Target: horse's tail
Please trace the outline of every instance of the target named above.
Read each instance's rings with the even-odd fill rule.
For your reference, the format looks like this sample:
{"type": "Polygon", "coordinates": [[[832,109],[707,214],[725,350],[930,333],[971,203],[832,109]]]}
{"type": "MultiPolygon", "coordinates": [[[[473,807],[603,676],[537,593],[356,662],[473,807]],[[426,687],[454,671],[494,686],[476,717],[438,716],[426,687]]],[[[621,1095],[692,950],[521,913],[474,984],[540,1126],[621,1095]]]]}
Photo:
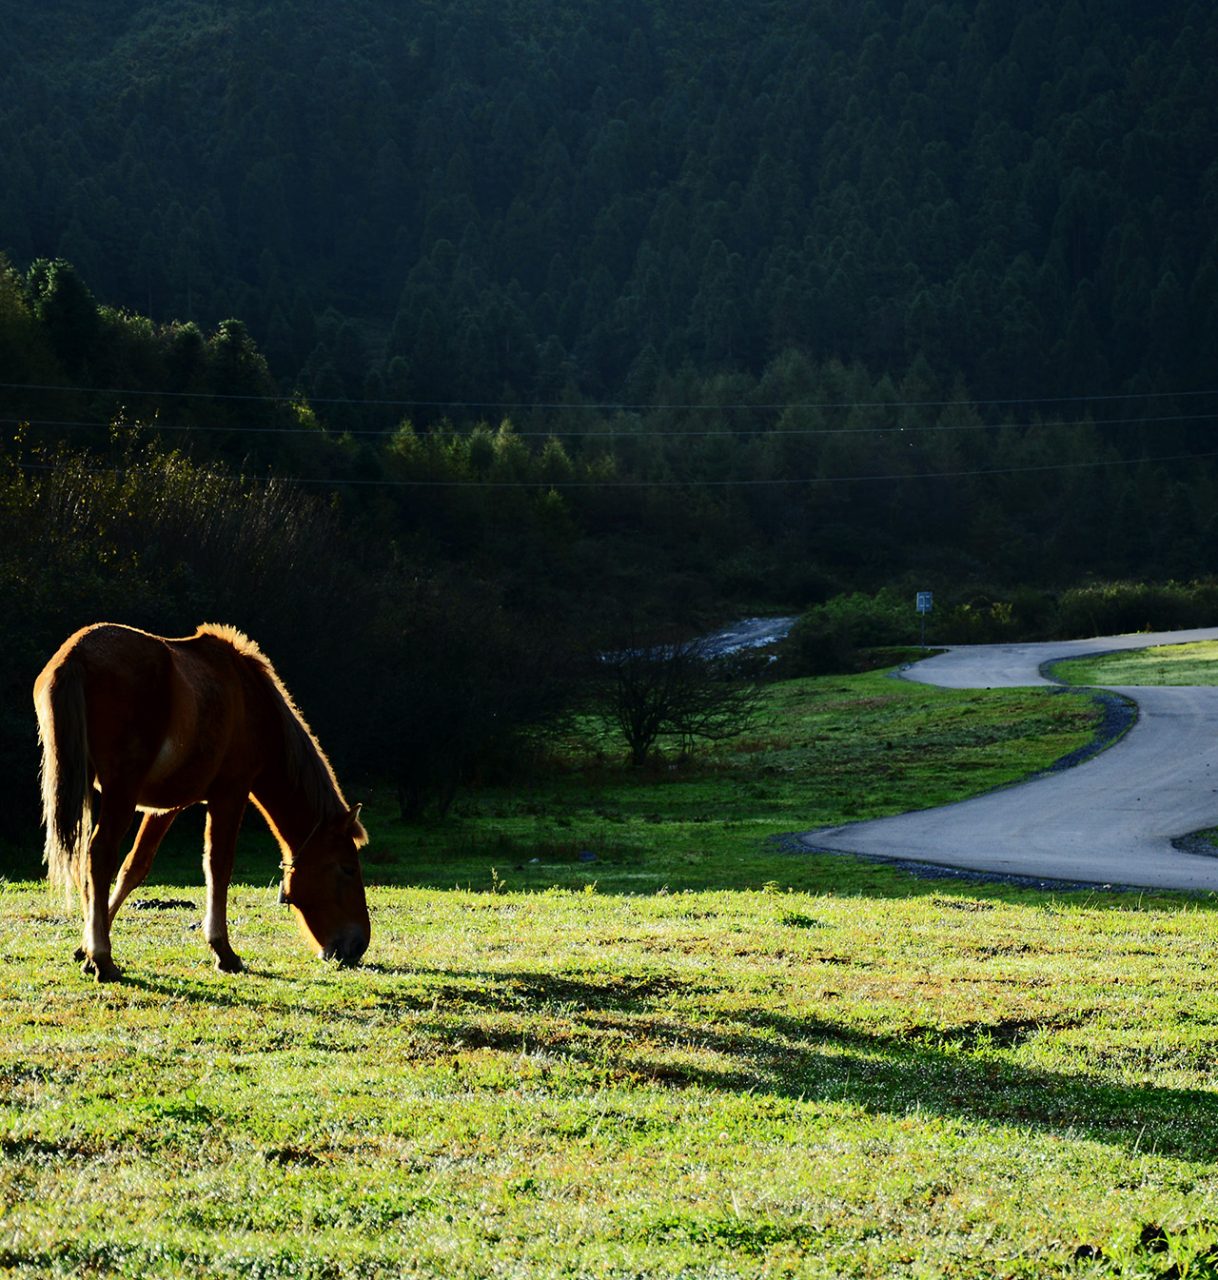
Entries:
{"type": "Polygon", "coordinates": [[[43,818],[46,831],[44,855],[50,884],[69,894],[79,877],[79,867],[88,844],[92,826],[86,714],[83,671],[70,654],[62,660],[47,683],[41,684],[35,696],[42,756],[42,786],[43,818]]]}

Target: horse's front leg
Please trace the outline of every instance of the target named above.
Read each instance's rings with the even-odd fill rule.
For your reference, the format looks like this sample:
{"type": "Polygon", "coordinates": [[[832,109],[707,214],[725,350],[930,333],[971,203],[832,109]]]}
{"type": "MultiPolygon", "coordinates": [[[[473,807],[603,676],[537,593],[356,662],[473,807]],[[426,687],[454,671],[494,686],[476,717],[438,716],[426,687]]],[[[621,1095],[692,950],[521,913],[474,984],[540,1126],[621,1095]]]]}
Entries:
{"type": "Polygon", "coordinates": [[[116,794],[103,792],[98,821],[91,837],[78,883],[84,918],[82,946],[77,958],[83,959],[83,971],[96,977],[99,982],[115,981],[122,975],[112,961],[108,901],[109,889],[117,867],[120,845],[130,827],[135,811],[134,801],[116,794]]]}
{"type": "Polygon", "coordinates": [[[223,972],[241,972],[244,966],[229,943],[227,916],[227,895],[232,873],[237,837],[248,799],[246,793],[239,796],[208,797],[205,836],[204,867],[207,895],[204,923],[205,936],[216,957],[216,967],[223,972]]]}

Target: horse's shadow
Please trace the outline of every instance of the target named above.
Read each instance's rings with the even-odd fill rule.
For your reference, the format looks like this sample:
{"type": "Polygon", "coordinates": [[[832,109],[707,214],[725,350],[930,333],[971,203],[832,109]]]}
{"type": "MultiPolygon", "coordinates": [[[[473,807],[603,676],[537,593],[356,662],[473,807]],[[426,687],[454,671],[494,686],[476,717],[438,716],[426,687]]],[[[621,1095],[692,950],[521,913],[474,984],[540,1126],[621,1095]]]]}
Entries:
{"type": "MultiPolygon", "coordinates": [[[[316,1012],[327,1019],[367,1020],[369,1051],[386,1015],[408,1021],[445,1055],[480,1047],[522,1053],[522,1015],[529,1019],[523,1037],[530,1050],[580,1064],[608,1082],[648,1081],[666,1087],[768,1095],[801,1101],[850,1104],[875,1115],[921,1113],[969,1122],[1031,1129],[1194,1162],[1218,1158],[1218,1094],[1203,1090],[1127,1084],[1116,1079],[1038,1069],[1013,1060],[1009,1051],[1041,1031],[1067,1026],[1027,1020],[980,1020],[944,1028],[911,1027],[900,1031],[866,1031],[822,1016],[802,1017],[760,1008],[677,1017],[672,1001],[688,1006],[714,986],[664,974],[608,974],[598,979],[526,970],[494,972],[369,964],[359,971],[375,983],[375,1007],[319,1005],[316,1012]],[[552,1025],[536,1014],[554,1011],[552,1025]]],[[[285,980],[285,973],[252,969],[233,979],[170,983],[133,975],[126,979],[144,992],[298,1018],[302,1003],[243,990],[246,978],[285,980]]]]}
{"type": "Polygon", "coordinates": [[[195,1004],[236,1008],[245,1007],[289,1015],[300,1010],[288,1001],[270,1001],[253,998],[239,988],[245,979],[271,980],[282,979],[283,975],[270,970],[251,966],[245,962],[241,974],[222,974],[211,965],[200,969],[199,977],[164,981],[134,971],[128,966],[120,966],[121,978],[119,987],[136,989],[149,995],[187,1001],[195,1004]]]}
{"type": "MultiPolygon", "coordinates": [[[[704,987],[652,974],[603,983],[541,973],[490,974],[470,972],[474,990],[462,989],[466,1004],[485,1011],[519,1012],[522,997],[555,1004],[569,1021],[573,1009],[585,1010],[595,1031],[617,1033],[623,1078],[651,1079],[662,1084],[826,1102],[846,1102],[876,1114],[928,1113],[971,1122],[1025,1128],[1193,1161],[1213,1161],[1218,1154],[1218,1094],[1205,1090],[1128,1084],[1114,1079],[1040,1069],[1014,1061],[1008,1052],[1041,1031],[1086,1026],[1085,1017],[1045,1023],[1030,1019],[980,1020],[942,1028],[911,1027],[897,1032],[867,1031],[823,1017],[802,1017],[760,1008],[713,1015],[715,1022],[687,1021],[673,1014],[668,997],[697,996],[704,987]],[[675,1046],[710,1050],[718,1065],[692,1065],[665,1051],[675,1046]]],[[[556,1052],[604,1067],[604,1047],[563,1034],[555,1043],[556,1052]]],[[[482,1030],[482,1040],[519,1053],[521,1040],[518,1025],[498,1036],[493,1026],[482,1030]]],[[[448,1019],[424,1026],[435,1035],[448,1019]]]]}

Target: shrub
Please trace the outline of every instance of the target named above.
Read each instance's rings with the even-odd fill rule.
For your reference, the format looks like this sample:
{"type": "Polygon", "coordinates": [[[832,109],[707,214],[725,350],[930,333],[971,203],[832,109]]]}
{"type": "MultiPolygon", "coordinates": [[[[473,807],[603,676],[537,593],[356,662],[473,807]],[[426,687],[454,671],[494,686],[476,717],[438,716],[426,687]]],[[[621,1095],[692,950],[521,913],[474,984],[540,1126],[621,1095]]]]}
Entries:
{"type": "Polygon", "coordinates": [[[911,594],[889,587],[873,595],[857,593],[837,596],[807,611],[794,626],[783,647],[782,659],[785,673],[792,675],[814,675],[854,670],[857,664],[856,655],[859,649],[877,647],[896,647],[918,643],[919,623],[911,594]]]}
{"type": "Polygon", "coordinates": [[[1123,581],[1091,584],[1066,591],[1059,598],[1054,631],[1061,637],[1079,637],[1189,628],[1213,625],[1218,621],[1218,581],[1201,580],[1188,583],[1170,582],[1159,584],[1123,581]]]}

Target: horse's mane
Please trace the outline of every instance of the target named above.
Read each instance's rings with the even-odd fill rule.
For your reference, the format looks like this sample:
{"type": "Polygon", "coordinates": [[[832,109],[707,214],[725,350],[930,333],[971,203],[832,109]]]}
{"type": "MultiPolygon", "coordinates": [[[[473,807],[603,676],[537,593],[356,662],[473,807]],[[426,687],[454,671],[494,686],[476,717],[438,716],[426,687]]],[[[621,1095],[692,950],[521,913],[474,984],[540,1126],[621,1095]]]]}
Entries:
{"type": "MultiPolygon", "coordinates": [[[[272,664],[254,641],[234,627],[221,624],[202,624],[196,634],[213,636],[231,645],[261,679],[270,694],[282,728],[285,753],[285,763],[290,781],[301,788],[321,821],[348,813],[348,807],[331,764],[272,664]]],[[[357,845],[366,842],[360,827],[357,836],[357,845]]]]}

